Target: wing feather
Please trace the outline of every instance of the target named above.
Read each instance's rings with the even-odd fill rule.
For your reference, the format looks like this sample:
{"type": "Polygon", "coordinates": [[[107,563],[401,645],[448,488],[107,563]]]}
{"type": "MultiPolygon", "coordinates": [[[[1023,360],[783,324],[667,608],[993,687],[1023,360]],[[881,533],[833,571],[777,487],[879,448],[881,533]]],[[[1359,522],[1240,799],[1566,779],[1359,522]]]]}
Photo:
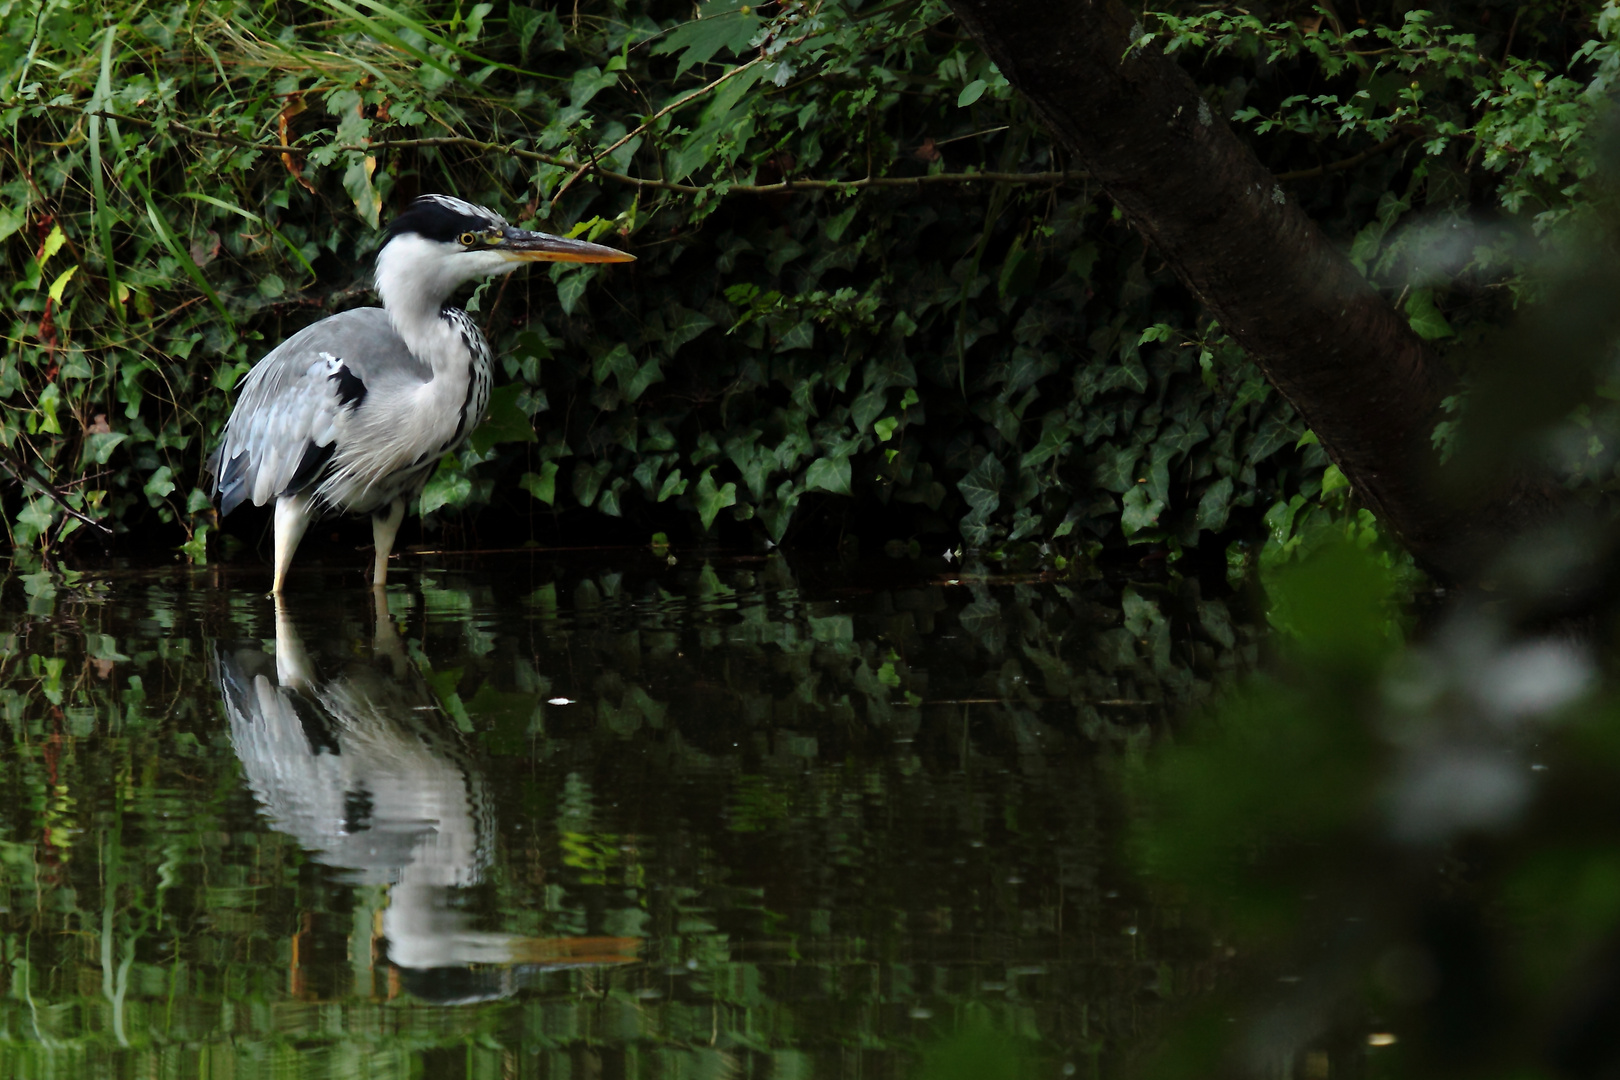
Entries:
{"type": "Polygon", "coordinates": [[[299,489],[319,479],[320,468],[300,469],[308,461],[328,462],[352,415],[364,406],[368,391],[380,384],[421,383],[431,379],[431,370],[409,352],[381,308],[361,308],[335,315],[301,330],[261,359],[244,379],[215,460],[216,491],[224,514],[246,500],[260,506],[287,492],[299,489]]]}

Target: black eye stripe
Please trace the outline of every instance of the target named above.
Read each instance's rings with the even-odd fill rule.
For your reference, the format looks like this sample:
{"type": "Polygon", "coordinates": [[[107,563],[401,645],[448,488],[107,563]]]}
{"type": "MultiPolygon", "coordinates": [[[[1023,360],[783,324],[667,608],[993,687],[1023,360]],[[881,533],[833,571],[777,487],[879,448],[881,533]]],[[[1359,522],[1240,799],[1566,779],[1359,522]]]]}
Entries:
{"type": "Polygon", "coordinates": [[[427,239],[442,242],[465,242],[464,238],[470,235],[479,243],[490,233],[498,231],[506,223],[498,214],[469,204],[436,196],[424,196],[415,201],[410,207],[391,222],[388,229],[388,239],[407,233],[415,233],[427,239]]]}

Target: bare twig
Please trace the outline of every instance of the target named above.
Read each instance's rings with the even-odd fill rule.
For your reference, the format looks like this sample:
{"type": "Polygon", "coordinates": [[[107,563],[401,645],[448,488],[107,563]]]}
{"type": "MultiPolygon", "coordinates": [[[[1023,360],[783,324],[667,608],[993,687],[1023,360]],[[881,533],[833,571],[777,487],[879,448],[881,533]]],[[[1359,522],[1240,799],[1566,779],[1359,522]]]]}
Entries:
{"type": "Polygon", "coordinates": [[[760,56],[734,68],[702,87],[670,103],[607,148],[595,153],[591,162],[583,164],[561,185],[550,201],[553,208],[565,192],[586,172],[596,167],[596,161],[611,154],[634,137],[643,133],[657,120],[697,98],[710,92],[734,76],[764,61],[765,56],[760,56]]]}
{"type": "Polygon", "coordinates": [[[1315,178],[1334,172],[1352,168],[1376,156],[1389,151],[1412,136],[1401,130],[1369,149],[1345,159],[1309,169],[1292,171],[1275,175],[1277,181],[1290,181],[1315,178]]]}
{"type": "Polygon", "coordinates": [[[91,518],[69,505],[60,491],[14,458],[10,451],[0,451],[0,463],[19,483],[32,486],[56,502],[65,513],[83,524],[94,528],[108,536],[112,536],[112,530],[104,524],[91,518]]]}
{"type": "MultiPolygon", "coordinates": [[[[879,176],[853,180],[793,179],[767,184],[734,184],[722,189],[723,194],[762,195],[831,190],[857,191],[872,188],[917,188],[939,184],[997,183],[1038,186],[1083,181],[1090,177],[1083,171],[1050,171],[1029,173],[995,172],[943,173],[909,177],[879,176]]],[[[593,162],[585,162],[507,144],[459,136],[404,139],[378,139],[364,145],[345,145],[335,148],[340,151],[373,153],[383,149],[432,148],[460,148],[486,153],[497,153],[567,169],[587,171],[607,181],[694,196],[710,189],[702,186],[634,176],[606,169],[593,162]]],[[[191,136],[276,155],[288,149],[277,142],[257,142],[189,127],[171,120],[169,125],[191,136]]],[[[144,126],[155,126],[152,120],[97,111],[92,115],[144,126]]],[[[1317,173],[1310,171],[1304,174],[1286,174],[1278,179],[1290,179],[1317,173]]]]}

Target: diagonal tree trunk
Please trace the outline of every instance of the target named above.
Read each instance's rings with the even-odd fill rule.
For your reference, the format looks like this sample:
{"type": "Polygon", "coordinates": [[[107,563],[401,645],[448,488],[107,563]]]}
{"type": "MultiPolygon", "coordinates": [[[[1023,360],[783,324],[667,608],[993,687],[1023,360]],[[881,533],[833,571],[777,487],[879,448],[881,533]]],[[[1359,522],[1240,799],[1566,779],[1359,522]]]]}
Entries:
{"type": "Polygon", "coordinates": [[[1439,464],[1430,440],[1450,376],[1393,308],[1374,290],[1200,95],[1192,79],[1155,46],[1126,52],[1140,28],[1118,0],[946,0],[966,27],[1047,124],[1303,417],[1369,508],[1432,570],[1450,579],[1471,577],[1493,538],[1546,518],[1556,506],[1556,494],[1541,484],[1516,482],[1466,505],[1436,496],[1431,484],[1439,464]]]}

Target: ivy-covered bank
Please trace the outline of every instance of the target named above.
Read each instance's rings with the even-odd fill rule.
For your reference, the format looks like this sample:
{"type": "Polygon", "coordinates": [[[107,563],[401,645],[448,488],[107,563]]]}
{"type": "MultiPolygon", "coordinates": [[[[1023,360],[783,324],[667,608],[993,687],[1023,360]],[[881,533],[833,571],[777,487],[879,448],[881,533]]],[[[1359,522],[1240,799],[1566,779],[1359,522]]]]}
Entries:
{"type": "MultiPolygon", "coordinates": [[[[19,551],[162,541],[203,556],[212,518],[203,465],[241,374],[276,341],[331,311],[366,302],[379,223],[417,192],[448,191],[504,211],[514,222],[622,245],[639,258],[632,267],[557,267],[484,285],[469,301],[503,357],[491,420],[429,483],[421,508],[435,519],[552,536],[622,518],[626,536],[662,531],[782,544],[852,533],[880,541],[935,536],[981,548],[1066,557],[1091,545],[1225,543],[1237,522],[1265,523],[1271,556],[1284,558],[1307,524],[1333,519],[1366,538],[1373,525],[1290,410],[1051,141],[940,2],[585,0],[553,10],[513,3],[45,3],[0,2],[0,111],[10,140],[0,161],[0,247],[13,311],[0,376],[0,462],[6,528],[19,551]]],[[[1584,204],[1585,137],[1615,64],[1611,9],[1479,4],[1434,13],[1381,4],[1349,13],[1297,3],[1259,15],[1189,6],[1147,18],[1141,33],[1183,56],[1206,94],[1429,339],[1483,335],[1505,318],[1537,233],[1584,204]],[[1427,256],[1433,235],[1485,212],[1491,225],[1442,261],[1427,256]]]]}

